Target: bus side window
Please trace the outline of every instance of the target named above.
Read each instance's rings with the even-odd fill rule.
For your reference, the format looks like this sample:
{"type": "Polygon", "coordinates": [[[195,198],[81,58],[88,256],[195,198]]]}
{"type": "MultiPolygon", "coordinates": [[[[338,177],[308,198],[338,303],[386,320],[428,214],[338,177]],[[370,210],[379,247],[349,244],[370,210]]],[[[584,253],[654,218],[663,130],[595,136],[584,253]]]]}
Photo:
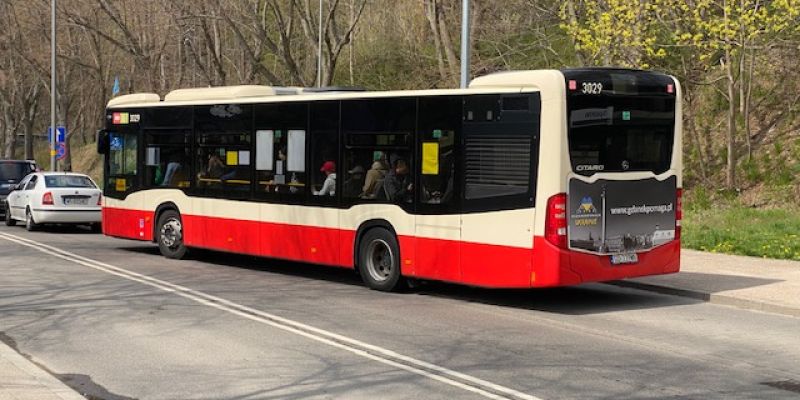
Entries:
{"type": "Polygon", "coordinates": [[[418,135],[420,153],[420,173],[419,177],[420,187],[418,192],[420,204],[439,205],[452,205],[456,200],[456,182],[457,149],[459,145],[458,134],[462,121],[462,98],[457,96],[448,97],[427,97],[420,98],[419,110],[418,135]]]}
{"type": "Polygon", "coordinates": [[[196,175],[195,180],[198,191],[207,195],[231,198],[245,198],[250,196],[252,184],[252,171],[253,157],[251,153],[252,133],[252,105],[225,104],[210,106],[196,106],[195,111],[195,133],[197,142],[196,175]]]}
{"type": "Polygon", "coordinates": [[[399,99],[377,99],[344,101],[342,107],[345,155],[343,192],[344,199],[351,202],[364,201],[376,202],[409,203],[413,202],[415,164],[412,156],[414,127],[416,120],[416,98],[401,98],[399,99]]]}
{"type": "Polygon", "coordinates": [[[312,104],[310,112],[310,127],[309,135],[311,156],[309,166],[308,179],[310,183],[311,201],[319,203],[333,204],[340,184],[336,179],[340,176],[339,169],[339,101],[335,102],[321,102],[312,104]]]}
{"type": "Polygon", "coordinates": [[[190,132],[185,130],[154,130],[145,132],[146,149],[145,154],[145,186],[150,187],[161,187],[188,188],[190,175],[189,171],[190,149],[189,142],[190,132]]]}
{"type": "Polygon", "coordinates": [[[278,199],[290,203],[300,201],[305,193],[307,179],[306,162],[306,151],[308,115],[308,103],[288,103],[286,104],[267,104],[257,105],[255,109],[255,154],[256,187],[255,197],[263,199],[278,199]]]}

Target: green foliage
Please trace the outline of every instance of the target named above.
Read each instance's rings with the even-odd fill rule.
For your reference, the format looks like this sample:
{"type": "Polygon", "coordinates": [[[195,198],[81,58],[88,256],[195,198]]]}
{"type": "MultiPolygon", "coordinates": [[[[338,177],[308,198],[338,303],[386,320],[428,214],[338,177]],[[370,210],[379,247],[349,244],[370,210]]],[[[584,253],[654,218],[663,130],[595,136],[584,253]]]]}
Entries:
{"type": "Polygon", "coordinates": [[[800,212],[793,209],[754,209],[735,205],[727,206],[711,203],[706,207],[687,207],[683,222],[682,243],[684,247],[705,251],[771,258],[800,260],[800,212]]]}
{"type": "Polygon", "coordinates": [[[562,19],[561,26],[574,41],[576,51],[583,54],[585,60],[590,63],[604,65],[615,64],[629,67],[642,68],[651,68],[650,60],[663,58],[668,54],[659,41],[662,36],[662,26],[658,19],[660,10],[666,0],[585,0],[577,4],[570,1],[564,2],[559,13],[562,19]]]}

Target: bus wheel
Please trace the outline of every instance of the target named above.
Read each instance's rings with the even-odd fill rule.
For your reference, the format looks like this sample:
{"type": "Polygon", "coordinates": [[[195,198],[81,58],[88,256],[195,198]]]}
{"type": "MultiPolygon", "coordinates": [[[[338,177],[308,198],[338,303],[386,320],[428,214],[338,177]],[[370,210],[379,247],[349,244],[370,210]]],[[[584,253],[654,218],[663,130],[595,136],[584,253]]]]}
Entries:
{"type": "Polygon", "coordinates": [[[167,210],[162,213],[158,220],[157,233],[157,240],[161,254],[166,257],[172,259],[181,259],[186,255],[187,251],[183,241],[183,229],[180,214],[174,210],[167,210]]]}
{"type": "Polygon", "coordinates": [[[401,289],[405,282],[401,275],[400,266],[399,247],[395,235],[383,228],[373,228],[366,232],[360,242],[358,254],[358,266],[363,280],[369,288],[382,291],[392,291],[401,289]]]}

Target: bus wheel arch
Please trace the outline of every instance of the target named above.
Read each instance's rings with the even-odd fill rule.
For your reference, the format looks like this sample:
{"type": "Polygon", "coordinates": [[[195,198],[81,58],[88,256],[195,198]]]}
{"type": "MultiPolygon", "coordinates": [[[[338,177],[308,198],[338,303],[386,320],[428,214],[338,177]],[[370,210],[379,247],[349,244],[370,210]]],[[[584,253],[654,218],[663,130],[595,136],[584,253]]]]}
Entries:
{"type": "Polygon", "coordinates": [[[384,220],[371,220],[365,222],[358,228],[354,245],[354,260],[355,268],[366,285],[371,289],[383,291],[396,291],[405,288],[405,279],[402,275],[401,270],[399,241],[396,232],[391,224],[384,220]]]}

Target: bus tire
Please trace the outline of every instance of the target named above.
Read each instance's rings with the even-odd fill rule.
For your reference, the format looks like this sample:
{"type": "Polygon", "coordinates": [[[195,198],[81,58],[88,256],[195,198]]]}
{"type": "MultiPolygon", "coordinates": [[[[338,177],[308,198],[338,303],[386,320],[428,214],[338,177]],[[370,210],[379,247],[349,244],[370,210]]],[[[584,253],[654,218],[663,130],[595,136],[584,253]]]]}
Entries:
{"type": "Polygon", "coordinates": [[[181,216],[177,211],[171,209],[165,211],[159,216],[156,233],[157,237],[157,241],[161,254],[166,257],[172,259],[181,259],[185,257],[187,249],[183,241],[183,230],[181,216]]]}
{"type": "Polygon", "coordinates": [[[401,274],[400,267],[400,256],[399,247],[396,237],[387,229],[380,227],[376,227],[367,231],[360,240],[357,263],[362,280],[371,289],[382,291],[397,291],[404,288],[405,281],[401,274]]]}
{"type": "Polygon", "coordinates": [[[10,207],[7,203],[5,206],[5,225],[8,226],[12,227],[16,225],[16,220],[12,219],[10,207]]]}

